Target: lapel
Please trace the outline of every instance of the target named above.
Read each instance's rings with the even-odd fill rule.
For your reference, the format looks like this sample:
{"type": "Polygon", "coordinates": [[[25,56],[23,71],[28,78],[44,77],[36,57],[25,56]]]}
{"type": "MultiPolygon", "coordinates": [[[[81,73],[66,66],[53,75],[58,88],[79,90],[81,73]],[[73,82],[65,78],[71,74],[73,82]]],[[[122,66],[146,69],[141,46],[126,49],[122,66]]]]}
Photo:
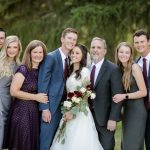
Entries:
{"type": "MultiPolygon", "coordinates": [[[[150,61],[149,63],[148,76],[148,87],[150,90],[150,61]]],[[[142,56],[138,57],[135,61],[137,64],[138,62],[141,58],[141,57],[142,56]]]]}
{"type": "Polygon", "coordinates": [[[56,52],[56,57],[58,64],[58,66],[63,77],[64,79],[64,75],[63,64],[62,59],[59,49],[57,49],[56,52]]]}
{"type": "Polygon", "coordinates": [[[99,71],[97,78],[95,82],[94,89],[95,89],[98,84],[98,82],[102,79],[102,75],[103,75],[107,68],[107,62],[104,58],[104,61],[99,71]]]}
{"type": "Polygon", "coordinates": [[[136,64],[137,62],[138,64],[138,62],[141,58],[141,56],[135,59],[136,64]]]}

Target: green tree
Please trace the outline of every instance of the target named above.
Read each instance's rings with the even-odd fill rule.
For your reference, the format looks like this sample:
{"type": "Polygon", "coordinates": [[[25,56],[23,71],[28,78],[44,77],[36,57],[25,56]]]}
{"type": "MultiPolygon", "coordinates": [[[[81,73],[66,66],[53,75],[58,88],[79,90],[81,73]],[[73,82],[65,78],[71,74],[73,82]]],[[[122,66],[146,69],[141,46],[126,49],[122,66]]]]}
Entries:
{"type": "Polygon", "coordinates": [[[74,0],[63,1],[59,0],[21,0],[0,0],[0,8],[1,26],[7,30],[9,36],[11,34],[15,34],[20,37],[24,48],[30,40],[37,39],[42,40],[46,44],[50,51],[56,48],[60,45],[60,35],[63,29],[67,27],[72,27],[76,28],[79,32],[79,42],[84,44],[89,47],[91,39],[95,36],[99,36],[107,40],[108,48],[108,52],[107,57],[113,60],[114,56],[114,50],[117,44],[122,41],[132,41],[132,35],[134,31],[140,28],[144,28],[150,31],[149,25],[150,23],[150,4],[149,0],[137,0],[133,1],[127,0],[126,1],[112,0],[74,0]]]}

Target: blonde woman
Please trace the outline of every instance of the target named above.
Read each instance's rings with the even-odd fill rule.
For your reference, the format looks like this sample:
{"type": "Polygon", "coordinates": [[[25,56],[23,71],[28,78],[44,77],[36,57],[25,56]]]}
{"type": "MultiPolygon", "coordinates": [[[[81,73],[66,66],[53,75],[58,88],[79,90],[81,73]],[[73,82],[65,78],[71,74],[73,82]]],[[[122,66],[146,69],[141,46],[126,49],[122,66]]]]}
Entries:
{"type": "Polygon", "coordinates": [[[122,125],[122,149],[125,150],[142,150],[144,145],[144,141],[145,129],[147,113],[145,108],[144,103],[143,97],[145,97],[147,93],[146,87],[144,81],[144,80],[141,69],[138,64],[134,63],[133,60],[133,50],[131,46],[126,42],[121,42],[117,47],[115,56],[116,58],[116,62],[120,68],[122,72],[122,80],[124,87],[124,94],[117,94],[113,97],[113,101],[117,103],[121,101],[124,101],[124,107],[122,125]]]}
{"type": "Polygon", "coordinates": [[[8,36],[6,39],[3,47],[0,54],[0,149],[2,149],[2,146],[4,134],[4,129],[6,122],[9,109],[11,101],[10,90],[10,84],[15,71],[19,63],[19,59],[20,53],[22,49],[22,47],[19,38],[16,36],[8,36]]]}

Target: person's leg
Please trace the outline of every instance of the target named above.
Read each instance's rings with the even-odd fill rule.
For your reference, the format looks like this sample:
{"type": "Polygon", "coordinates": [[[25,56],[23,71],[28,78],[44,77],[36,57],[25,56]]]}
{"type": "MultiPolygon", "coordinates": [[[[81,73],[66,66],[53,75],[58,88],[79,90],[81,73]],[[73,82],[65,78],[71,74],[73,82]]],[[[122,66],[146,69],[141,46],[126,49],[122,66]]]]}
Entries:
{"type": "Polygon", "coordinates": [[[150,150],[150,110],[148,110],[147,120],[145,134],[145,140],[146,150],[150,150]]]}
{"type": "Polygon", "coordinates": [[[98,132],[99,140],[102,145],[104,149],[105,150],[114,150],[115,144],[114,133],[116,132],[112,132],[108,130],[107,130],[106,126],[102,126],[104,127],[98,127],[98,132]]]}
{"type": "Polygon", "coordinates": [[[105,150],[114,150],[115,144],[115,138],[114,137],[115,131],[112,132],[106,129],[108,128],[105,126],[99,126],[99,125],[96,119],[95,114],[93,111],[91,111],[93,116],[96,127],[97,130],[100,143],[104,149],[105,150]]]}
{"type": "Polygon", "coordinates": [[[144,115],[143,117],[143,121],[139,116],[138,120],[136,117],[132,119],[130,118],[129,117],[127,121],[126,119],[126,122],[122,121],[122,150],[144,150],[144,138],[145,132],[146,116],[144,120],[144,115]]]}
{"type": "Polygon", "coordinates": [[[49,150],[51,145],[53,141],[53,139],[55,135],[57,129],[61,118],[62,116],[60,110],[59,110],[52,116],[51,121],[50,123],[46,123],[42,121],[41,120],[41,125],[40,129],[41,127],[40,134],[40,150],[49,150]]]}
{"type": "Polygon", "coordinates": [[[0,124],[0,150],[2,149],[3,142],[4,132],[4,125],[2,124],[0,124]]]}
{"type": "MultiPolygon", "coordinates": [[[[6,119],[6,114],[5,116],[3,112],[5,111],[1,112],[0,113],[0,150],[1,150],[3,146],[4,134],[5,124],[7,117],[6,119]]],[[[6,113],[7,115],[7,112],[6,113]]]]}

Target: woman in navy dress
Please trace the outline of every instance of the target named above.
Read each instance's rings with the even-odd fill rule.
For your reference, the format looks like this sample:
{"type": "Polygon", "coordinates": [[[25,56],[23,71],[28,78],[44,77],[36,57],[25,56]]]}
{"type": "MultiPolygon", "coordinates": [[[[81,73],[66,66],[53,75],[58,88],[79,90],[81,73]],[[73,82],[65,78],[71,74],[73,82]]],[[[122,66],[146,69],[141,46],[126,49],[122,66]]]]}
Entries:
{"type": "Polygon", "coordinates": [[[43,59],[46,54],[46,49],[47,49],[43,42],[36,40],[30,42],[25,51],[23,59],[23,64],[19,66],[13,79],[10,90],[12,96],[16,97],[15,98],[11,107],[10,117],[9,124],[9,138],[8,136],[9,147],[7,147],[11,150],[38,150],[39,148],[39,119],[38,104],[37,102],[43,103],[47,103],[48,102],[48,98],[46,94],[41,93],[37,93],[38,71],[39,66],[43,59]]]}

